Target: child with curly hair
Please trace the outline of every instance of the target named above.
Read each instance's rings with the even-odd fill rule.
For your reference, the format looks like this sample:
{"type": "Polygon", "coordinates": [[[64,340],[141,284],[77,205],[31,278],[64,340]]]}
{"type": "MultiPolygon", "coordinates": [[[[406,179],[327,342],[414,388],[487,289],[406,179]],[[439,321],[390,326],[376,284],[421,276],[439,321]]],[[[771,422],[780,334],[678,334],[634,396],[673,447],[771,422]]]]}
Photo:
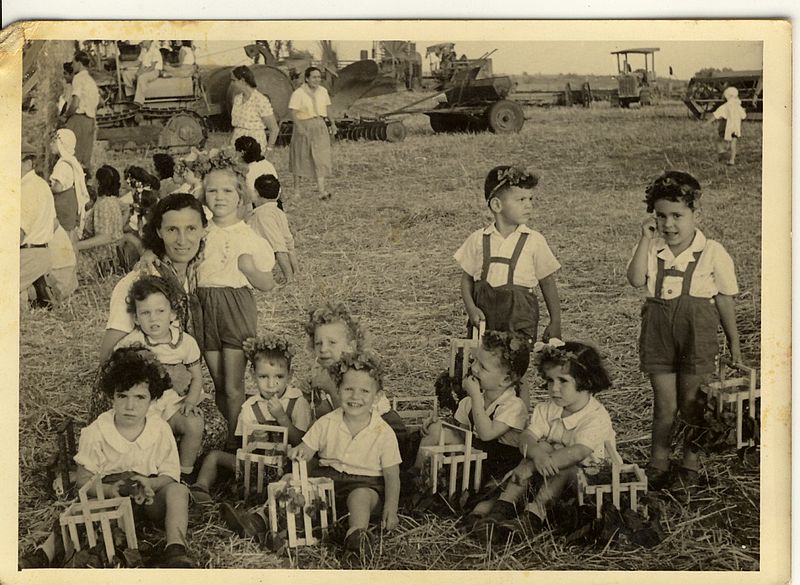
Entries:
{"type": "Polygon", "coordinates": [[[718,353],[718,328],[722,325],[734,363],[741,363],[741,351],[735,315],[734,297],[738,292],[734,263],[722,245],[706,237],[696,226],[701,186],[691,174],[678,171],[666,171],[646,188],[647,213],[653,214],[642,223],[640,239],[627,269],[627,280],[635,287],[646,288],[646,299],[643,307],[639,349],[641,370],[649,375],[654,394],[651,458],[647,468],[648,480],[652,489],[662,489],[671,485],[691,487],[699,480],[699,446],[695,444],[703,425],[704,394],[698,390],[704,378],[715,370],[715,359],[718,353]],[[682,461],[675,475],[670,468],[671,437],[677,411],[690,428],[685,435],[682,461]]]}
{"type": "MultiPolygon", "coordinates": [[[[127,347],[115,350],[101,370],[99,388],[113,400],[113,409],[102,414],[81,432],[78,451],[74,458],[78,466],[77,483],[82,486],[96,474],[103,475],[102,489],[105,498],[117,497],[134,483],[146,499],[140,510],[151,520],[163,522],[166,532],[166,546],[159,566],[175,568],[190,568],[195,565],[186,552],[189,491],[179,480],[180,469],[177,446],[169,425],[149,407],[171,386],[170,378],[153,353],[143,348],[127,347]]],[[[64,561],[64,545],[59,531],[54,531],[43,545],[21,559],[20,568],[57,566],[64,561]]],[[[94,488],[90,488],[89,495],[96,496],[94,488]]]]}
{"type": "MultiPolygon", "coordinates": [[[[237,422],[235,433],[240,437],[244,434],[245,426],[249,424],[271,424],[285,427],[288,432],[288,440],[291,445],[297,445],[311,423],[311,409],[300,390],[289,385],[291,378],[291,363],[294,352],[287,340],[283,337],[272,334],[266,334],[259,337],[246,339],[242,346],[251,365],[259,393],[249,398],[243,403],[237,422]]],[[[235,453],[215,450],[209,453],[204,460],[196,481],[190,488],[194,502],[202,504],[212,504],[209,491],[216,481],[220,470],[234,471],[236,463],[235,453]]]]}
{"type": "Polygon", "coordinates": [[[153,405],[151,409],[168,422],[179,442],[181,480],[190,481],[201,446],[204,429],[204,421],[202,413],[198,406],[202,399],[202,378],[200,349],[195,339],[173,323],[177,318],[175,307],[176,296],[164,279],[153,276],[143,276],[132,285],[127,298],[128,310],[134,317],[135,328],[117,343],[116,348],[135,346],[145,347],[154,353],[160,362],[167,369],[173,384],[153,405]]]}
{"type": "MultiPolygon", "coordinates": [[[[501,165],[490,170],[485,180],[484,193],[487,204],[494,218],[493,224],[472,233],[453,256],[462,269],[461,293],[471,327],[478,327],[481,321],[485,321],[487,330],[516,332],[528,338],[532,344],[538,337],[539,308],[534,289],[539,286],[550,316],[550,321],[543,333],[544,340],[561,336],[560,303],[554,273],[561,267],[543,236],[526,225],[532,220],[532,191],[538,183],[538,176],[516,167],[501,165]]],[[[528,408],[530,399],[527,389],[522,388],[521,398],[528,408]]]]}
{"type": "Polygon", "coordinates": [[[474,531],[480,536],[488,536],[494,543],[504,541],[509,529],[517,527],[517,505],[524,500],[530,486],[536,493],[523,519],[533,528],[540,528],[546,519],[546,506],[555,500],[574,479],[579,466],[598,465],[605,457],[605,442],[614,442],[615,436],[609,413],[593,395],[612,386],[609,375],[597,350],[582,342],[551,339],[548,344],[537,342],[534,347],[534,362],[541,377],[545,380],[549,400],[536,404],[530,423],[519,439],[519,449],[524,459],[514,468],[511,480],[498,498],[481,503],[474,513],[478,514],[491,502],[490,511],[474,524],[474,531]]]}
{"type": "MultiPolygon", "coordinates": [[[[527,422],[527,409],[518,394],[522,379],[529,365],[529,347],[526,339],[518,334],[490,330],[485,332],[480,347],[474,353],[470,370],[463,382],[463,387],[467,394],[459,403],[454,416],[457,425],[472,431],[474,438],[472,443],[475,448],[487,453],[484,469],[484,477],[499,480],[520,461],[518,446],[519,435],[527,422]]],[[[445,444],[463,444],[463,434],[446,427],[431,417],[423,426],[420,447],[437,445],[443,433],[445,444]]],[[[415,463],[416,469],[422,469],[425,459],[425,453],[418,451],[415,463]]]]}

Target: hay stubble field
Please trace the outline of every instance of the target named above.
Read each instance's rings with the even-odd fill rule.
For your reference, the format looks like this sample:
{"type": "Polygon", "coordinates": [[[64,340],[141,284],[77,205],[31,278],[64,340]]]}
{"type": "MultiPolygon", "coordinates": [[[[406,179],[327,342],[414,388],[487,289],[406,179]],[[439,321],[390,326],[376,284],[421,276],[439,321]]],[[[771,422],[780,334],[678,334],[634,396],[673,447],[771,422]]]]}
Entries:
{"type": "MultiPolygon", "coordinates": [[[[521,164],[540,174],[532,227],[543,233],[563,267],[558,276],[564,337],[596,343],[608,360],[615,386],[598,397],[611,413],[623,458],[644,465],[648,452],[652,394],[646,378],[638,371],[637,344],[641,295],[627,284],[624,272],[645,215],[643,186],[663,169],[680,169],[694,174],[703,186],[701,230],[724,244],[736,263],[741,294],[737,300],[737,318],[746,362],[758,366],[760,353],[761,123],[746,123],[736,168],[718,162],[713,145],[713,128],[690,119],[681,104],[666,104],[639,110],[562,108],[526,110],[527,121],[520,135],[433,135],[423,115],[407,117],[408,136],[403,143],[345,142],[335,145],[336,176],[330,181],[333,201],[319,203],[308,181],[302,198],[287,205],[302,270],[296,282],[267,294],[258,293],[259,329],[286,333],[300,350],[294,373],[304,379],[311,362],[301,327],[306,307],[328,300],[346,302],[368,327],[375,348],[386,361],[388,393],[400,395],[430,394],[437,374],[446,366],[449,336],[464,334],[465,315],[458,288],[459,269],[451,256],[469,233],[489,221],[481,195],[487,169],[503,163],[521,164]]],[[[456,530],[453,519],[401,513],[401,529],[385,537],[369,569],[757,570],[759,566],[759,471],[757,465],[740,463],[733,451],[703,459],[704,488],[687,502],[664,495],[658,498],[666,539],[653,549],[590,548],[574,546],[547,533],[490,552],[456,530]]],[[[21,312],[20,354],[19,550],[41,540],[51,526],[54,510],[45,490],[44,465],[55,449],[53,427],[66,416],[85,419],[110,292],[117,277],[100,281],[84,271],[80,291],[54,311],[21,312]]],[[[224,529],[217,513],[190,512],[190,550],[202,567],[339,568],[335,547],[321,547],[278,558],[224,529]]],[[[99,151],[94,164],[150,166],[150,155],[99,151]]],[[[209,447],[222,443],[222,421],[210,400],[205,406],[209,447]]],[[[273,160],[284,183],[290,185],[287,149],[277,149],[273,160]]],[[[525,378],[534,396],[542,396],[541,383],[532,372],[525,378]]],[[[208,146],[224,144],[228,135],[212,134],[208,146]]]]}

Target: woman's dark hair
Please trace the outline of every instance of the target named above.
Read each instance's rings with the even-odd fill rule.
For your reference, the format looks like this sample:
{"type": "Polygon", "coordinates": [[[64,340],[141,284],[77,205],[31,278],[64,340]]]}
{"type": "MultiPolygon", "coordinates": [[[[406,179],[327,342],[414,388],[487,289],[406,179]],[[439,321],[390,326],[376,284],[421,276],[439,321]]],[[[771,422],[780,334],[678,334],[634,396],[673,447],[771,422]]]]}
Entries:
{"type": "Polygon", "coordinates": [[[261,146],[256,139],[251,136],[246,135],[238,137],[234,144],[235,150],[242,154],[242,160],[246,163],[250,163],[264,160],[264,157],[262,153],[261,146]]]}
{"type": "Polygon", "coordinates": [[[245,81],[250,87],[255,88],[257,87],[256,81],[254,75],[252,71],[249,67],[243,65],[236,67],[232,70],[232,74],[234,78],[245,81]]]}
{"type": "Polygon", "coordinates": [[[118,197],[121,184],[120,176],[116,168],[109,165],[103,165],[96,171],[95,176],[97,184],[97,196],[111,196],[118,197]]]}
{"type": "Polygon", "coordinates": [[[161,199],[151,208],[148,216],[148,220],[143,229],[142,234],[142,241],[146,249],[151,250],[156,256],[161,257],[165,254],[165,249],[163,241],[160,237],[157,232],[161,227],[162,221],[164,214],[170,211],[178,211],[188,208],[195,210],[200,216],[203,228],[207,226],[207,220],[203,208],[202,203],[191,194],[183,193],[173,193],[161,199]]]}
{"type": "Polygon", "coordinates": [[[77,51],[74,55],[74,60],[82,64],[83,66],[88,67],[90,63],[90,58],[88,54],[84,51],[77,51]]]}
{"type": "Polygon", "coordinates": [[[150,180],[151,175],[144,168],[137,166],[129,166],[124,172],[124,177],[126,181],[134,180],[140,183],[144,186],[149,186],[151,179],[150,180]]]}
{"type": "Polygon", "coordinates": [[[146,300],[149,296],[159,293],[164,295],[170,303],[170,307],[174,309],[176,304],[176,291],[173,291],[167,281],[160,277],[147,275],[140,278],[134,282],[129,291],[126,301],[128,313],[136,315],[136,303],[146,300]]]}
{"type": "Polygon", "coordinates": [[[507,165],[501,165],[490,170],[485,179],[484,188],[484,192],[487,203],[493,198],[499,196],[504,189],[514,186],[524,189],[532,189],[538,184],[539,178],[537,175],[520,168],[507,165]]]}
{"type": "Polygon", "coordinates": [[[645,201],[648,213],[652,213],[656,201],[663,199],[675,202],[682,201],[689,209],[695,209],[695,204],[701,195],[701,187],[698,181],[689,173],[678,171],[666,171],[650,183],[645,190],[646,196],[645,201]]]}
{"type": "Polygon", "coordinates": [[[598,351],[593,347],[585,343],[574,341],[568,341],[564,345],[554,349],[550,349],[535,359],[539,373],[543,377],[545,368],[555,366],[566,366],[568,373],[575,379],[577,391],[587,391],[594,394],[611,387],[612,383],[608,372],[598,351]]]}
{"type": "Polygon", "coordinates": [[[154,168],[159,179],[162,180],[172,178],[174,174],[175,163],[173,157],[166,153],[155,153],[153,156],[153,160],[154,168]]]}
{"type": "Polygon", "coordinates": [[[126,392],[136,385],[146,382],[152,400],[160,398],[166,390],[172,386],[172,382],[167,372],[152,352],[140,345],[136,345],[115,350],[101,368],[99,380],[99,388],[101,392],[113,399],[115,394],[126,392]]]}
{"type": "Polygon", "coordinates": [[[321,73],[322,75],[322,71],[319,68],[314,66],[309,66],[311,67],[306,68],[304,72],[304,80],[308,80],[312,72],[316,71],[321,73]]]}

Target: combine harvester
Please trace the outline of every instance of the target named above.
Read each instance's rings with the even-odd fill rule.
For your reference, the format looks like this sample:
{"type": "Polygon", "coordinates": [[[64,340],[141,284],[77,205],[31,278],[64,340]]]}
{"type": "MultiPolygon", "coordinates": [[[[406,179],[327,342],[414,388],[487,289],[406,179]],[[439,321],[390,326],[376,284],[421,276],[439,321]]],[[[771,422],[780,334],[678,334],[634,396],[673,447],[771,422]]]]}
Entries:
{"type": "Polygon", "coordinates": [[[709,76],[691,78],[683,101],[693,117],[703,120],[707,114],[714,111],[726,101],[723,95],[725,89],[732,86],[737,88],[742,105],[751,120],[761,120],[763,115],[763,75],[761,70],[747,71],[714,72],[709,76]]]}

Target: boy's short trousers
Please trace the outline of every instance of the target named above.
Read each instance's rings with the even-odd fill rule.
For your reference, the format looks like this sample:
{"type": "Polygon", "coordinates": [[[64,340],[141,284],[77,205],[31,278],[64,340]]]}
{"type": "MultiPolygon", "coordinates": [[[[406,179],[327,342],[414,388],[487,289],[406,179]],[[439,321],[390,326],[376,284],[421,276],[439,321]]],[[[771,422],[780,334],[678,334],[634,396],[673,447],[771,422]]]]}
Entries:
{"type": "Polygon", "coordinates": [[[367,476],[350,474],[338,471],[331,467],[320,465],[316,458],[313,462],[309,462],[308,473],[310,477],[325,477],[333,480],[338,515],[346,514],[347,507],[347,500],[351,492],[358,488],[368,488],[374,490],[379,495],[379,502],[374,512],[380,512],[385,493],[385,485],[383,476],[367,476]]]}
{"type": "Polygon", "coordinates": [[[224,348],[231,349],[242,349],[242,344],[245,339],[256,336],[257,310],[252,290],[245,287],[240,288],[220,287],[197,288],[197,293],[202,309],[202,323],[203,341],[202,346],[204,351],[220,351],[224,348]]]}
{"type": "Polygon", "coordinates": [[[484,460],[483,467],[483,482],[491,478],[500,481],[506,473],[516,467],[522,459],[521,453],[517,447],[503,444],[496,440],[492,441],[483,441],[473,437],[473,447],[486,453],[488,457],[484,460]]]}
{"type": "Polygon", "coordinates": [[[642,308],[642,323],[639,344],[640,365],[643,372],[651,374],[662,373],[677,373],[703,375],[715,372],[715,361],[718,351],[717,333],[720,325],[719,314],[713,299],[682,296],[675,299],[668,300],[648,298],[642,308]]]}

